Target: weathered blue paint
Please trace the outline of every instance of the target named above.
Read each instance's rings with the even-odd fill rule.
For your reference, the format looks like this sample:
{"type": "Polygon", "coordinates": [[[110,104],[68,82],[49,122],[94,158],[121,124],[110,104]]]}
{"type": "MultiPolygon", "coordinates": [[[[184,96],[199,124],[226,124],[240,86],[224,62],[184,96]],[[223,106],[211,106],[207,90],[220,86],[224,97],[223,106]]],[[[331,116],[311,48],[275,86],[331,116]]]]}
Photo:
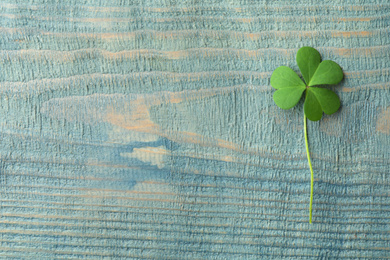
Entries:
{"type": "Polygon", "coordinates": [[[145,1],[53,0],[5,0],[0,2],[0,193],[0,257],[23,259],[359,259],[388,259],[390,254],[390,182],[389,173],[390,151],[390,72],[389,1],[310,1],[295,3],[288,1],[176,1],[154,0],[145,1]],[[269,80],[272,70],[281,65],[287,65],[298,71],[295,60],[296,51],[305,44],[319,50],[323,58],[336,61],[345,71],[345,81],[332,89],[340,95],[342,103],[340,111],[317,122],[309,122],[309,139],[315,178],[313,224],[308,223],[310,176],[305,155],[302,106],[284,112],[274,105],[269,80]]]}

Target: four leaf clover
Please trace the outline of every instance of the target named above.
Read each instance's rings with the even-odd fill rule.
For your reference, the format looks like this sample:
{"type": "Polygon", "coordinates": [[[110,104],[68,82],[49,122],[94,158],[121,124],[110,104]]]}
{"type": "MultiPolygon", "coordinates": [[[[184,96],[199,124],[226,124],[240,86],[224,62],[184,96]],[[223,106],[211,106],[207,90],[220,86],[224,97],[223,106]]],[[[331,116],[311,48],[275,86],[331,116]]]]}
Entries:
{"type": "Polygon", "coordinates": [[[299,101],[305,91],[304,114],[304,133],[308,163],[310,168],[311,176],[310,207],[310,211],[309,222],[312,223],[312,213],[314,181],[314,175],[310,157],[307,134],[307,118],[313,121],[321,120],[323,112],[329,115],[334,113],[340,108],[340,100],[336,93],[328,89],[317,87],[323,85],[333,85],[339,83],[343,78],[343,74],[339,65],[333,61],[327,60],[321,61],[321,57],[318,51],[311,47],[301,47],[297,53],[296,60],[305,82],[290,68],[285,66],[280,66],[272,73],[270,81],[271,85],[277,90],[273,96],[275,102],[281,109],[289,109],[295,106],[299,101]]]}
{"type": "Polygon", "coordinates": [[[303,93],[305,92],[304,112],[307,118],[313,121],[317,121],[321,119],[323,111],[329,115],[334,113],[340,108],[340,100],[336,93],[328,89],[316,87],[322,85],[334,85],[339,83],[343,78],[343,74],[339,65],[333,61],[327,60],[321,61],[321,57],[318,51],[311,47],[301,47],[297,53],[296,60],[305,82],[305,84],[301,79],[291,68],[284,66],[280,66],[272,73],[270,83],[277,90],[273,96],[275,102],[281,109],[289,109],[295,106],[299,101],[303,93]]]}

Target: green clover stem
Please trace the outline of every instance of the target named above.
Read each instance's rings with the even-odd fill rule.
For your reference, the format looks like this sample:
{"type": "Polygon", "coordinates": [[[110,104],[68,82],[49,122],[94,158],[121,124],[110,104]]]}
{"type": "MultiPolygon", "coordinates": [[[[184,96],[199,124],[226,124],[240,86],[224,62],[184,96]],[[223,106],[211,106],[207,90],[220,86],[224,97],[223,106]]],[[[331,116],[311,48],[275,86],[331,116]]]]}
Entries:
{"type": "Polygon", "coordinates": [[[304,116],[304,132],[305,138],[306,150],[308,162],[310,168],[311,176],[311,182],[310,201],[310,211],[309,222],[312,223],[312,212],[313,196],[314,176],[311,162],[309,148],[308,144],[307,129],[307,119],[305,113],[304,116]]]}

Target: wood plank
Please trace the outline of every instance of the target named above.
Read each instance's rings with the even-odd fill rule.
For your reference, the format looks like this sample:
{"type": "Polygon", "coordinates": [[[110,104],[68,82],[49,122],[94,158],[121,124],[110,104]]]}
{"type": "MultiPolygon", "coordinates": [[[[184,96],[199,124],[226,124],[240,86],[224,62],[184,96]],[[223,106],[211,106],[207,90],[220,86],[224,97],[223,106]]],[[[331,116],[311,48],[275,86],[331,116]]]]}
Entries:
{"type": "Polygon", "coordinates": [[[160,1],[77,1],[31,0],[24,3],[6,0],[0,2],[0,127],[0,258],[33,259],[390,259],[390,170],[390,36],[390,1],[315,1],[293,4],[289,1],[160,1]],[[298,71],[294,56],[301,46],[313,46],[319,50],[323,59],[335,60],[343,69],[346,78],[340,85],[331,88],[341,97],[342,107],[335,115],[325,117],[319,122],[309,122],[309,140],[315,177],[313,224],[308,223],[310,176],[305,154],[302,103],[292,110],[282,112],[273,102],[269,78],[276,66],[287,65],[298,71]]]}

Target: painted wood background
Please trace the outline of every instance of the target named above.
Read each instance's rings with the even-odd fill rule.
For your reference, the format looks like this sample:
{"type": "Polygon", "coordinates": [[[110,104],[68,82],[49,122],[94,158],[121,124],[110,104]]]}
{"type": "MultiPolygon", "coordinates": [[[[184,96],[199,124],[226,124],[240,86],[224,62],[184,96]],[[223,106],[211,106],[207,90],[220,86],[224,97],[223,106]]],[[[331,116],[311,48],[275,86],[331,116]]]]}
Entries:
{"type": "Polygon", "coordinates": [[[390,58],[390,0],[313,0],[307,1],[197,0],[1,0],[0,5],[0,192],[0,257],[4,259],[335,259],[390,259],[390,147],[390,58]],[[313,224],[308,224],[310,176],[305,155],[302,103],[290,111],[282,111],[273,103],[269,77],[276,66],[287,65],[298,71],[295,60],[296,50],[305,45],[316,47],[325,59],[335,60],[345,71],[345,80],[334,89],[343,100],[340,111],[308,126],[315,180],[313,224]]]}

